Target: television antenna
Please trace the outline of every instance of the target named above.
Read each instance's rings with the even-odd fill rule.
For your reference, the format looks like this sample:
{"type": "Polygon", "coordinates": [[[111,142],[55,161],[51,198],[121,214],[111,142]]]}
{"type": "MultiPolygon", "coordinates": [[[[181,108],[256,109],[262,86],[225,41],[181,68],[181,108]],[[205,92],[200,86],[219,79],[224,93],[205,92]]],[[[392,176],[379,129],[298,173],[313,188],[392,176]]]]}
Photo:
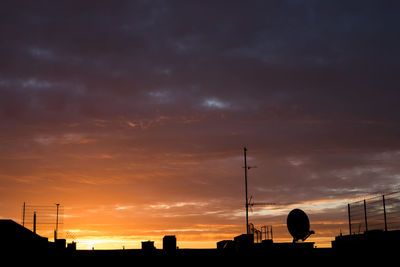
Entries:
{"type": "Polygon", "coordinates": [[[253,197],[254,196],[250,196],[248,203],[248,207],[249,206],[251,213],[252,211],[252,207],[255,206],[269,206],[278,205],[277,203],[269,202],[254,202],[253,197]]]}
{"type": "Polygon", "coordinates": [[[243,148],[244,156],[244,165],[243,167],[245,171],[245,198],[246,218],[246,233],[249,234],[250,234],[249,228],[248,211],[249,213],[249,207],[252,212],[252,206],[265,206],[278,205],[275,203],[262,202],[260,203],[254,203],[253,198],[251,195],[249,199],[248,196],[248,189],[247,182],[248,174],[247,176],[248,170],[249,170],[253,168],[257,168],[257,166],[248,166],[247,163],[247,148],[245,147],[243,148]]]}
{"type": "Polygon", "coordinates": [[[251,169],[252,168],[251,166],[247,166],[247,148],[245,147],[243,148],[244,154],[244,167],[243,167],[245,171],[245,199],[246,217],[246,232],[248,235],[250,231],[249,230],[248,214],[249,206],[248,192],[247,181],[247,171],[251,169]]]}
{"type": "Polygon", "coordinates": [[[71,232],[72,231],[67,231],[66,234],[66,239],[69,239],[73,241],[71,242],[75,242],[76,237],[75,233],[71,232]]]}

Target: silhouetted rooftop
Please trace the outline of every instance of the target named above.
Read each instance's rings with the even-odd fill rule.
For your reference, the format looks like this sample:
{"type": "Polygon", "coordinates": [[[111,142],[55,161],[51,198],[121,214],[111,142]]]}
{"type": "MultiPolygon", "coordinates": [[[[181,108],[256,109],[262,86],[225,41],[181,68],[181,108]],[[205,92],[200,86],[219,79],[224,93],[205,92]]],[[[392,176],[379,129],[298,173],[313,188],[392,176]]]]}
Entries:
{"type": "Polygon", "coordinates": [[[3,248],[30,248],[28,247],[36,248],[47,245],[48,239],[37,234],[12,220],[8,219],[0,219],[0,234],[2,241],[0,246],[3,248]]]}

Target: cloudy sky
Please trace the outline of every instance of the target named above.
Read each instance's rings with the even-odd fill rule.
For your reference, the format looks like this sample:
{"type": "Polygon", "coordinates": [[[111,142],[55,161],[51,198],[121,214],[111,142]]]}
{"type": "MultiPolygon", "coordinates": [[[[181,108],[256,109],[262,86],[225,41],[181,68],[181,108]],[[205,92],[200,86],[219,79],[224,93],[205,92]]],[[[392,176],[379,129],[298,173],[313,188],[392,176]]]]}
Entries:
{"type": "Polygon", "coordinates": [[[243,163],[243,147],[248,146],[248,164],[258,166],[249,171],[249,193],[255,202],[276,202],[276,206],[253,208],[249,218],[256,226],[273,225],[276,240],[291,241],[286,226],[286,214],[293,208],[302,208],[308,213],[315,233],[309,240],[325,246],[341,231],[347,233],[346,202],[373,194],[397,191],[400,185],[400,93],[399,89],[400,51],[400,5],[398,1],[153,1],[2,1],[0,13],[0,216],[21,222],[21,208],[24,201],[32,205],[61,203],[64,207],[63,235],[74,236],[80,248],[104,248],[139,247],[142,240],[155,240],[158,248],[163,235],[176,234],[180,247],[215,247],[216,240],[229,239],[245,231],[243,163]]]}

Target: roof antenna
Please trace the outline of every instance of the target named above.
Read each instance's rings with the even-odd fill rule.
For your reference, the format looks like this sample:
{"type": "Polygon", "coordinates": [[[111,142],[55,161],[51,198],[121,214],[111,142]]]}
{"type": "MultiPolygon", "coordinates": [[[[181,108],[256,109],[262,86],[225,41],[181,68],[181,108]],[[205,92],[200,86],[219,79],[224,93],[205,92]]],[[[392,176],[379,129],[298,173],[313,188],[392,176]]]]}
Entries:
{"type": "Polygon", "coordinates": [[[245,170],[245,199],[246,217],[246,233],[249,234],[249,230],[248,213],[249,207],[250,205],[248,197],[247,177],[247,171],[251,169],[252,168],[256,168],[256,166],[248,166],[247,163],[247,148],[245,147],[243,148],[244,154],[244,167],[243,167],[245,170]]]}

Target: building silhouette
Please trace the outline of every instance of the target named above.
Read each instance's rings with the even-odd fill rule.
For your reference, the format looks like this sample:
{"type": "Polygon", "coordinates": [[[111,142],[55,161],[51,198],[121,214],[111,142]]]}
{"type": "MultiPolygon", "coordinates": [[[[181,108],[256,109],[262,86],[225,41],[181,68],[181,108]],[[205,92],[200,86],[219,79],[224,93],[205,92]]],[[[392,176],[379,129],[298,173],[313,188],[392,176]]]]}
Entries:
{"type": "Polygon", "coordinates": [[[6,219],[0,219],[0,230],[1,242],[0,242],[2,250],[18,249],[19,250],[29,250],[33,249],[38,250],[47,249],[48,245],[48,238],[42,237],[30,230],[17,223],[12,220],[6,219]]]}
{"type": "Polygon", "coordinates": [[[172,235],[167,235],[163,237],[163,250],[166,255],[171,255],[171,256],[176,254],[177,246],[177,241],[176,236],[172,235]]]}

